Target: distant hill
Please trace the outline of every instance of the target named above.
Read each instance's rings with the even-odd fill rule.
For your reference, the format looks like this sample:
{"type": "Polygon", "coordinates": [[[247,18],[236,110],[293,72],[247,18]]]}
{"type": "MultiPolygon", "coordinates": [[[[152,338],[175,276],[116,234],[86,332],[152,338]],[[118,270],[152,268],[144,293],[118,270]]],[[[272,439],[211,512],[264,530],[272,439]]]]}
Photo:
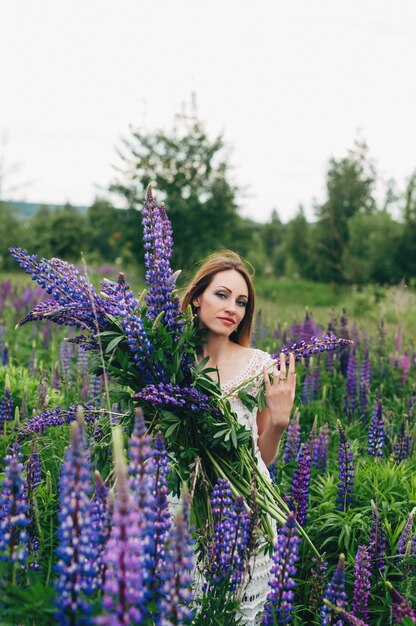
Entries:
{"type": "MultiPolygon", "coordinates": [[[[57,210],[61,209],[66,205],[58,205],[46,203],[38,203],[19,201],[9,201],[8,203],[13,209],[18,216],[23,219],[31,218],[41,206],[46,206],[52,210],[57,210]]],[[[82,214],[86,214],[89,207],[85,206],[81,206],[71,205],[82,214]]]]}

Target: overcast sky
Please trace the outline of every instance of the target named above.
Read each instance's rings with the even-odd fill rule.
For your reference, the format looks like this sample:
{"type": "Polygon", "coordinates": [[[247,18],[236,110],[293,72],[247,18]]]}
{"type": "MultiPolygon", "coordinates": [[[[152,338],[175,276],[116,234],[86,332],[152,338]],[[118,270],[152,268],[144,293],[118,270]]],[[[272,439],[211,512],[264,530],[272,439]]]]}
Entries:
{"type": "Polygon", "coordinates": [[[383,181],[393,176],[401,190],[416,165],[416,2],[412,0],[193,0],[0,0],[0,135],[3,144],[0,150],[6,168],[5,193],[17,199],[55,203],[91,204],[99,186],[106,187],[112,178],[117,148],[133,123],[147,130],[170,127],[175,113],[196,94],[199,113],[213,137],[221,131],[230,147],[234,181],[248,190],[241,200],[243,214],[265,222],[275,207],[284,221],[291,219],[301,202],[311,218],[313,201],[323,199],[328,158],[345,156],[359,131],[367,142],[383,181]]]}

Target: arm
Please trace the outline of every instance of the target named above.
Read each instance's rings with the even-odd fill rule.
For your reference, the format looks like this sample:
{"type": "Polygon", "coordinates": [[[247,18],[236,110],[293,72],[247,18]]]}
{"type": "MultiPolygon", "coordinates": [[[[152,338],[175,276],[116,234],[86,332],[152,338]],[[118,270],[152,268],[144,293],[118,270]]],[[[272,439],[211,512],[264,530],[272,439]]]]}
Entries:
{"type": "Polygon", "coordinates": [[[295,394],[296,380],[294,355],[290,353],[289,358],[288,376],[286,379],[286,368],[285,355],[280,354],[280,371],[274,365],[273,372],[273,384],[270,381],[266,366],[263,368],[266,396],[266,403],[267,407],[257,414],[257,418],[258,434],[259,432],[258,444],[263,460],[266,465],[270,464],[274,459],[277,453],[282,436],[289,422],[290,415],[293,405],[295,394]]]}

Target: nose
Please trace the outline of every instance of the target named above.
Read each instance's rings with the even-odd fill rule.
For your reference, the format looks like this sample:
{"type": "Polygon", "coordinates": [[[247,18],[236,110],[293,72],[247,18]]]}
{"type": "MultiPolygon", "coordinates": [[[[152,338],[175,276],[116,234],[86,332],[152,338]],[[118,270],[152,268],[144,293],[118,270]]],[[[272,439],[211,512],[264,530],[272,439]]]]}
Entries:
{"type": "Polygon", "coordinates": [[[234,314],[236,310],[236,306],[234,301],[230,299],[231,300],[227,301],[226,306],[225,308],[226,312],[232,313],[234,314]]]}

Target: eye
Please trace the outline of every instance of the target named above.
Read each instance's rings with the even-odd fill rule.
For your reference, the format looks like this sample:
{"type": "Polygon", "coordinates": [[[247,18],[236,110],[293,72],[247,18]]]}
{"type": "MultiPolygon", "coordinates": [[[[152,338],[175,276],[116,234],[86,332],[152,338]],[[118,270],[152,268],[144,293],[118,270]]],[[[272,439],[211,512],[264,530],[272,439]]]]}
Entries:
{"type": "Polygon", "coordinates": [[[247,305],[247,301],[245,300],[238,300],[237,303],[237,305],[243,308],[245,308],[247,305]]]}
{"type": "Polygon", "coordinates": [[[226,298],[226,294],[223,292],[217,292],[216,294],[218,297],[223,299],[226,298]]]}

